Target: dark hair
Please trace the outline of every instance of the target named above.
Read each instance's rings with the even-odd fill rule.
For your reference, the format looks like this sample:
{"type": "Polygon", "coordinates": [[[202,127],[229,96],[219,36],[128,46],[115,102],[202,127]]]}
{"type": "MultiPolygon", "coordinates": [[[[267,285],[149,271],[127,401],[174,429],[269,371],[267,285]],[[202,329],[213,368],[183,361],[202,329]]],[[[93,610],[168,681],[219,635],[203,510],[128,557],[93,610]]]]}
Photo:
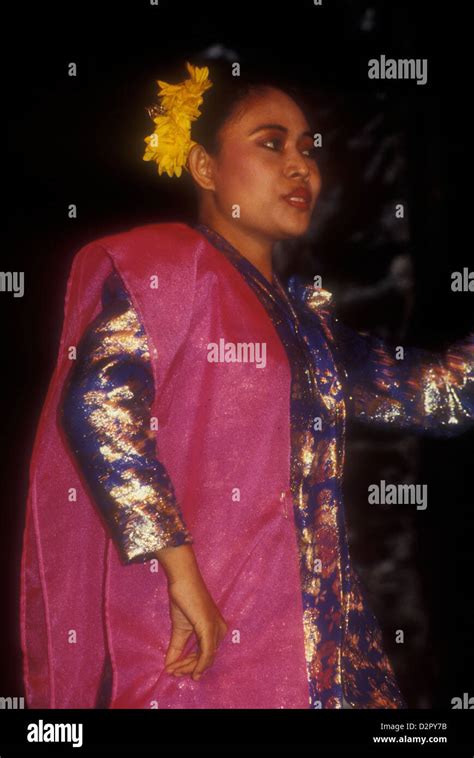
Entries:
{"type": "Polygon", "coordinates": [[[202,145],[210,155],[217,155],[220,148],[219,138],[221,129],[230,117],[237,114],[246,99],[254,95],[259,94],[270,88],[276,88],[284,92],[296,102],[306,116],[311,129],[315,119],[315,115],[309,93],[302,88],[298,87],[279,76],[253,70],[249,72],[246,66],[242,66],[240,76],[232,76],[232,63],[225,60],[209,60],[201,61],[192,59],[193,65],[201,66],[206,65],[209,69],[209,77],[214,85],[203,94],[203,102],[200,107],[201,115],[191,126],[191,136],[194,141],[202,145]]]}

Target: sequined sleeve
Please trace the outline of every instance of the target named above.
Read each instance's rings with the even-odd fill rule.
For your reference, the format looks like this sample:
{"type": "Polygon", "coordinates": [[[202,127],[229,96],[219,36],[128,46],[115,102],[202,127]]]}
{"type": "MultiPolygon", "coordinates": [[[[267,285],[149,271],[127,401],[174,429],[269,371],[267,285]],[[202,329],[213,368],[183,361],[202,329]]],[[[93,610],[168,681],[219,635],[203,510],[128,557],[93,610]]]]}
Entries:
{"type": "Polygon", "coordinates": [[[474,425],[474,334],[454,343],[443,353],[438,354],[417,348],[391,344],[375,337],[361,334],[334,320],[333,325],[334,340],[346,375],[348,407],[350,415],[364,422],[407,429],[436,436],[451,436],[474,425]]]}
{"type": "Polygon", "coordinates": [[[114,270],[105,282],[102,295],[102,310],[86,330],[78,346],[76,359],[69,375],[61,405],[61,420],[66,436],[101,514],[124,563],[142,562],[153,557],[160,548],[194,542],[187,529],[168,473],[156,455],[155,437],[150,422],[154,385],[146,334],[119,275],[114,270]]]}

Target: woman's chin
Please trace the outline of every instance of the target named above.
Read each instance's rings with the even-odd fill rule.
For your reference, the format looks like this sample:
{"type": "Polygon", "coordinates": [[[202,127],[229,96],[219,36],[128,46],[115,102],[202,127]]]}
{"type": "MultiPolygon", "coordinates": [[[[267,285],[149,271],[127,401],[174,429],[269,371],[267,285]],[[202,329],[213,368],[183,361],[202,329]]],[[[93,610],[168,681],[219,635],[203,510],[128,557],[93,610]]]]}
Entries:
{"type": "Polygon", "coordinates": [[[283,224],[281,219],[279,225],[281,232],[281,239],[287,239],[303,235],[308,230],[310,223],[310,214],[308,213],[304,215],[302,213],[299,218],[285,219],[283,224]]]}

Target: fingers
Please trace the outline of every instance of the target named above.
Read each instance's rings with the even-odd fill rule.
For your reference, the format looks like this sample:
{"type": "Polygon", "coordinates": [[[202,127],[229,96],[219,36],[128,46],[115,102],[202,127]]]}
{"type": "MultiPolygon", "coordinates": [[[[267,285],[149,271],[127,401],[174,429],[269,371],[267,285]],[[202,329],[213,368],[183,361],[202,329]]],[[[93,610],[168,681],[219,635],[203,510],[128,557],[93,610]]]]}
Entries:
{"type": "Polygon", "coordinates": [[[201,633],[197,632],[199,647],[199,656],[195,667],[192,674],[193,680],[198,680],[204,671],[211,666],[214,661],[216,650],[217,652],[217,643],[214,626],[205,626],[201,633]]]}
{"type": "Polygon", "coordinates": [[[210,647],[210,643],[204,641],[200,645],[200,652],[195,652],[181,659],[175,661],[165,666],[168,673],[178,676],[193,673],[193,678],[198,679],[204,670],[210,667],[214,660],[217,649],[216,645],[210,647]]]}
{"type": "Polygon", "coordinates": [[[173,663],[166,667],[166,672],[175,675],[187,674],[192,672],[196,664],[197,657],[197,653],[193,653],[193,654],[173,663]]]}
{"type": "Polygon", "coordinates": [[[173,661],[173,663],[166,665],[166,670],[169,674],[173,674],[180,670],[182,673],[189,673],[194,667],[196,663],[197,657],[197,653],[192,653],[177,661],[173,661]],[[185,672],[181,671],[184,667],[188,670],[185,672]],[[191,668],[188,667],[191,663],[191,668]]]}
{"type": "MultiPolygon", "coordinates": [[[[198,681],[202,675],[214,662],[217,651],[221,641],[226,635],[228,628],[227,624],[223,621],[217,627],[213,624],[203,627],[202,631],[195,631],[198,642],[198,651],[193,652],[180,659],[179,656],[184,648],[185,643],[181,644],[181,638],[173,633],[165,663],[166,672],[172,675],[179,676],[187,674],[192,674],[193,680],[198,681]]],[[[186,642],[191,633],[186,632],[186,642]]]]}
{"type": "Polygon", "coordinates": [[[192,633],[192,631],[181,630],[173,627],[170,641],[165,660],[165,667],[175,663],[182,663],[178,661],[179,657],[182,653],[187,642],[192,633]]]}

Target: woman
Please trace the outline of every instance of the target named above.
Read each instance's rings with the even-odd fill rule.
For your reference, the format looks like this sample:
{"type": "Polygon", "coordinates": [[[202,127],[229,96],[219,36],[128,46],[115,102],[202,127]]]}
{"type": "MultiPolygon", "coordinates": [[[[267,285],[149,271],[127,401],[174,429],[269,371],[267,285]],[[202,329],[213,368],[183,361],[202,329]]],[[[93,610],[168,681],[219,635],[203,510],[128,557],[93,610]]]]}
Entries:
{"type": "Polygon", "coordinates": [[[400,708],[406,707],[382,644],[381,632],[349,557],[341,492],[346,414],[351,413],[371,423],[449,434],[473,422],[473,337],[457,344],[442,358],[407,348],[404,361],[396,360],[391,346],[344,328],[331,314],[330,293],[293,278],[287,292],[271,267],[274,243],[306,232],[321,185],[308,118],[293,97],[277,87],[234,84],[231,95],[213,88],[206,70],[187,66],[191,77],[181,85],[161,85],[160,106],[152,111],[156,127],[144,157],[172,176],[187,172],[198,192],[199,222],[193,226],[182,223],[150,224],[91,242],[76,254],[68,284],[59,358],[40,420],[32,461],[22,568],[22,641],[27,702],[30,707],[187,708],[400,708]]]}

